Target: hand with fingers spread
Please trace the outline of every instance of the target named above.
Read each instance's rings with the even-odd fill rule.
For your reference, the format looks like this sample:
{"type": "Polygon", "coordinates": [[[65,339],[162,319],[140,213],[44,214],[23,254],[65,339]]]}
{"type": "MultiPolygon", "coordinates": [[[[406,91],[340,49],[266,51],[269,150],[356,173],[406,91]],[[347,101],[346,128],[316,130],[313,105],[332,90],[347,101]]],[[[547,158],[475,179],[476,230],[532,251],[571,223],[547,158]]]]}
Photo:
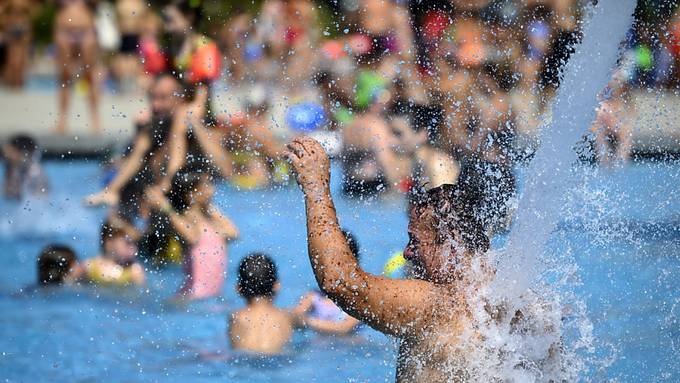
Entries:
{"type": "Polygon", "coordinates": [[[287,145],[287,150],[285,155],[292,165],[295,171],[297,181],[306,195],[321,193],[325,192],[329,189],[330,179],[330,162],[327,154],[320,144],[314,139],[307,137],[300,137],[295,139],[287,145]]]}

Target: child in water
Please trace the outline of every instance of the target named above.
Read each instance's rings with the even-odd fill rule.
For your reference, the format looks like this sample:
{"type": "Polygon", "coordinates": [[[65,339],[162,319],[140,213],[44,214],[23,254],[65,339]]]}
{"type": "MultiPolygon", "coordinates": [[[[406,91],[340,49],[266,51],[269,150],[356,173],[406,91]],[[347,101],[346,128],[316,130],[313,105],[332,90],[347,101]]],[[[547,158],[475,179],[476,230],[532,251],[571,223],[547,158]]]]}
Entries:
{"type": "Polygon", "coordinates": [[[5,198],[9,199],[20,200],[28,195],[35,196],[46,194],[48,190],[47,179],[40,164],[40,151],[35,140],[30,135],[19,134],[12,137],[2,146],[2,152],[5,162],[5,173],[4,192],[5,198]]]}
{"type": "Polygon", "coordinates": [[[168,217],[172,227],[183,243],[185,276],[184,282],[178,293],[179,298],[194,299],[203,299],[219,295],[222,289],[227,261],[227,241],[236,239],[238,235],[238,228],[212,204],[214,188],[207,173],[191,173],[180,171],[174,178],[169,200],[159,188],[152,188],[147,190],[147,199],[151,206],[157,209],[168,217]]]}
{"type": "Polygon", "coordinates": [[[285,344],[291,339],[294,327],[292,314],[275,306],[273,300],[280,287],[278,279],[276,266],[268,255],[256,253],[244,258],[239,265],[237,291],[246,301],[246,307],[233,313],[229,320],[228,333],[232,347],[235,349],[270,355],[280,353],[285,344]]]}
{"type": "Polygon", "coordinates": [[[37,264],[37,283],[39,287],[58,286],[73,281],[73,274],[78,262],[78,258],[75,252],[68,246],[57,244],[52,244],[44,248],[38,257],[37,264]]]}
{"type": "Polygon", "coordinates": [[[103,224],[100,233],[102,255],[86,260],[77,272],[78,279],[96,284],[118,286],[126,286],[131,285],[140,286],[145,284],[145,273],[143,268],[136,258],[137,254],[137,246],[133,238],[133,234],[120,225],[116,225],[109,221],[103,224]]]}
{"type": "MultiPolygon", "coordinates": [[[[313,290],[304,296],[293,311],[294,316],[301,319],[302,325],[320,333],[334,335],[346,335],[350,334],[356,330],[361,322],[343,311],[326,295],[322,292],[318,290],[313,290]]],[[[359,249],[357,240],[348,230],[342,230],[355,260],[359,261],[359,249]]]]}

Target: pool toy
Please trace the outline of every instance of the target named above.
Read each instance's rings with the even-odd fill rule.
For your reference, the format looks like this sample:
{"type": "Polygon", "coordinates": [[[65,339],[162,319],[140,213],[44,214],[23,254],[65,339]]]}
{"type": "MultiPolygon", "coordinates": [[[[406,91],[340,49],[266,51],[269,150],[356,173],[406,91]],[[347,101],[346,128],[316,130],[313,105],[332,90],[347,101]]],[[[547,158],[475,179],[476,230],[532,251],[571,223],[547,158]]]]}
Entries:
{"type": "Polygon", "coordinates": [[[403,251],[398,251],[393,254],[388,260],[385,264],[383,268],[383,275],[391,277],[395,275],[399,270],[401,270],[406,263],[407,262],[403,255],[403,251]]]}
{"type": "Polygon", "coordinates": [[[310,132],[319,128],[325,124],[327,120],[325,110],[320,104],[312,102],[303,102],[290,106],[286,112],[285,119],[288,126],[294,130],[301,132],[310,132]]]}

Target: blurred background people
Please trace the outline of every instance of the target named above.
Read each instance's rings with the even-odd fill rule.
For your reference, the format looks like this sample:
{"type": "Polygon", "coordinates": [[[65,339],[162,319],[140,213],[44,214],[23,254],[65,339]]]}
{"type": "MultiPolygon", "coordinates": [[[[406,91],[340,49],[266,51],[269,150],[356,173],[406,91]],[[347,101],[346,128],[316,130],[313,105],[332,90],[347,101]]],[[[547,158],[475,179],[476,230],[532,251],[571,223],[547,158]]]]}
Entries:
{"type": "Polygon", "coordinates": [[[48,194],[48,179],[42,168],[41,161],[41,151],[33,137],[23,134],[19,134],[10,138],[2,147],[3,158],[5,163],[4,180],[4,197],[8,199],[19,200],[28,197],[42,196],[48,194]]]}
{"type": "Polygon", "coordinates": [[[99,106],[101,74],[99,64],[97,34],[95,23],[96,0],[57,0],[58,8],[55,18],[55,24],[54,39],[56,47],[56,61],[59,83],[59,110],[55,131],[60,134],[66,134],[72,85],[82,76],[87,82],[89,107],[91,115],[90,129],[96,134],[101,134],[102,130],[99,116],[99,106]]]}
{"type": "Polygon", "coordinates": [[[5,0],[0,3],[0,26],[5,48],[5,60],[3,74],[3,80],[6,85],[15,88],[20,88],[24,86],[29,62],[29,57],[33,34],[33,22],[38,10],[39,4],[33,0],[5,0]]]}

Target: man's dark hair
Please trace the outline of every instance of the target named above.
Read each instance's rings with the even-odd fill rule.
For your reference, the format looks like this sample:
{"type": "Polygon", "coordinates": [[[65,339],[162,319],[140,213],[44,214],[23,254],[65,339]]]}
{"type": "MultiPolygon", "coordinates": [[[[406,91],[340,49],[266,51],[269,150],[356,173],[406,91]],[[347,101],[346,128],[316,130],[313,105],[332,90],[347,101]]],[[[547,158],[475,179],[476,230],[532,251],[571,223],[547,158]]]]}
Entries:
{"type": "Polygon", "coordinates": [[[457,232],[467,250],[475,253],[487,251],[491,245],[483,224],[476,214],[481,197],[471,187],[466,187],[466,183],[456,185],[446,184],[427,190],[422,187],[413,188],[409,196],[409,208],[419,211],[431,209],[434,216],[438,239],[443,241],[446,236],[457,232]]]}
{"type": "Polygon", "coordinates": [[[247,300],[251,300],[258,297],[266,297],[271,298],[274,294],[274,286],[278,280],[277,269],[275,264],[271,258],[267,255],[262,253],[252,253],[244,258],[239,265],[237,286],[240,294],[247,300]]]}
{"type": "Polygon", "coordinates": [[[25,134],[18,134],[13,136],[9,140],[9,145],[23,154],[27,156],[30,156],[38,149],[36,141],[32,136],[25,134]]]}
{"type": "Polygon", "coordinates": [[[71,269],[77,261],[77,257],[74,251],[69,246],[55,244],[57,245],[50,245],[43,249],[38,258],[37,263],[38,285],[43,286],[63,284],[66,277],[71,269]]]}

